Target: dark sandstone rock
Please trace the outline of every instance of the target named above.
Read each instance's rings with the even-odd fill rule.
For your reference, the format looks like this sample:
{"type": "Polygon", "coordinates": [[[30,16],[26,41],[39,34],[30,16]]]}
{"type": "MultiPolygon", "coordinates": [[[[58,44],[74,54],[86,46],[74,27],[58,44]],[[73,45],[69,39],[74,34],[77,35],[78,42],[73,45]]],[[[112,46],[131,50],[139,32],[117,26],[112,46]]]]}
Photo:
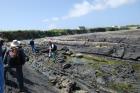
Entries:
{"type": "Polygon", "coordinates": [[[69,63],[63,65],[63,69],[67,69],[71,67],[71,64],[67,64],[69,63]]]}

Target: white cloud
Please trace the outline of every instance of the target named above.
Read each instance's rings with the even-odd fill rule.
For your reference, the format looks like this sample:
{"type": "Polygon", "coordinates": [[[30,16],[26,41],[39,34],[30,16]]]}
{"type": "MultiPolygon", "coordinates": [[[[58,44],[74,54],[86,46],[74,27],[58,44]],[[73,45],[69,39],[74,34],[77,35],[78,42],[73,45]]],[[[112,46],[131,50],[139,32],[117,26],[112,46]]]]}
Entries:
{"type": "Polygon", "coordinates": [[[60,20],[60,18],[58,17],[54,17],[50,19],[45,19],[41,21],[43,22],[47,22],[48,23],[54,21],[52,22],[56,21],[55,22],[60,20]]]}
{"type": "Polygon", "coordinates": [[[42,22],[49,22],[51,20],[47,19],[43,19],[45,20],[42,20],[42,22]]]}
{"type": "Polygon", "coordinates": [[[59,21],[59,17],[54,17],[53,16],[52,21],[59,21]]]}
{"type": "Polygon", "coordinates": [[[91,2],[85,1],[84,1],[80,4],[75,4],[73,8],[72,8],[68,14],[69,15],[67,15],[63,17],[67,19],[68,18],[77,17],[85,15],[90,12],[91,12],[93,8],[92,4],[89,3],[91,2]]]}
{"type": "Polygon", "coordinates": [[[116,8],[123,5],[131,3],[136,0],[105,0],[107,1],[106,4],[108,7],[112,8],[116,8]]]}
{"type": "Polygon", "coordinates": [[[49,30],[57,28],[55,24],[49,24],[47,29],[49,30]]]}
{"type": "Polygon", "coordinates": [[[74,6],[69,12],[66,16],[63,16],[67,19],[70,18],[79,17],[90,13],[91,12],[95,11],[96,9],[96,11],[99,10],[103,10],[109,8],[115,8],[128,4],[133,2],[134,1],[136,0],[94,0],[93,2],[85,1],[81,2],[83,3],[75,4],[74,6]]]}
{"type": "Polygon", "coordinates": [[[53,17],[52,19],[48,20],[44,20],[44,22],[55,21],[64,20],[72,18],[80,17],[88,14],[94,11],[97,11],[106,9],[111,8],[117,8],[124,5],[129,4],[130,4],[136,1],[137,0],[93,0],[90,2],[86,0],[83,1],[83,2],[75,4],[69,11],[67,14],[61,17],[53,17]]]}

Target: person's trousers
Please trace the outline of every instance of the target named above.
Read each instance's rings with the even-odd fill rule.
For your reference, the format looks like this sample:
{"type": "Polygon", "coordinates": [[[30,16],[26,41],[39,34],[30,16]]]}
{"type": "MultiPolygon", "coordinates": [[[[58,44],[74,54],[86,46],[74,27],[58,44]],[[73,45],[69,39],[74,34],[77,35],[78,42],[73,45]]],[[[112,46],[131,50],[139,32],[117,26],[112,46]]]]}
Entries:
{"type": "Polygon", "coordinates": [[[54,62],[56,62],[56,59],[57,51],[54,51],[50,53],[49,54],[50,59],[54,62]]]}
{"type": "Polygon", "coordinates": [[[33,45],[31,45],[32,49],[32,52],[35,53],[36,51],[35,46],[33,45]]]}
{"type": "Polygon", "coordinates": [[[10,72],[10,70],[15,69],[16,69],[16,77],[17,81],[18,85],[17,83],[19,89],[20,89],[21,92],[24,88],[23,77],[23,75],[22,66],[17,66],[13,68],[11,67],[6,67],[4,73],[5,82],[8,78],[7,76],[6,78],[7,74],[6,76],[7,72],[10,72]]]}
{"type": "Polygon", "coordinates": [[[3,67],[2,57],[0,57],[0,93],[4,93],[4,65],[3,67]]]}

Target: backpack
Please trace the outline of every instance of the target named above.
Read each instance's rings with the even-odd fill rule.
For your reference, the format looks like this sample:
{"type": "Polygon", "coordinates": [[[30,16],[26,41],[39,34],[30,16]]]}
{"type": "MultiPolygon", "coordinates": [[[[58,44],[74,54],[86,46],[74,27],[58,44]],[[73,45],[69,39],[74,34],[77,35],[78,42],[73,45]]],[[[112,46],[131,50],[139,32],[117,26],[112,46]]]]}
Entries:
{"type": "Polygon", "coordinates": [[[10,57],[13,58],[15,58],[19,56],[18,53],[18,51],[19,53],[18,48],[12,48],[12,49],[8,51],[10,52],[8,52],[10,57]]]}
{"type": "Polygon", "coordinates": [[[18,48],[12,48],[14,49],[10,49],[7,53],[7,62],[10,67],[14,67],[18,65],[22,65],[22,63],[20,59],[21,59],[20,52],[18,48]]]}
{"type": "Polygon", "coordinates": [[[56,51],[57,50],[57,46],[54,44],[53,43],[54,47],[50,50],[52,51],[56,51]]]}

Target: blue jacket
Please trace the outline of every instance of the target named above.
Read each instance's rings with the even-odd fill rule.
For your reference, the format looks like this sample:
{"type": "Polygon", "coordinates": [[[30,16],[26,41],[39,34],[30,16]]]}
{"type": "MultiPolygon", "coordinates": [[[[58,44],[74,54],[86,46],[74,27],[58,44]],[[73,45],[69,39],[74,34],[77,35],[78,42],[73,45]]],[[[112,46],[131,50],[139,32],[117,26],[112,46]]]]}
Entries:
{"type": "Polygon", "coordinates": [[[2,58],[2,46],[0,46],[0,93],[4,93],[4,68],[2,58]]]}
{"type": "Polygon", "coordinates": [[[0,45],[0,57],[2,57],[2,45],[0,45]]]}

